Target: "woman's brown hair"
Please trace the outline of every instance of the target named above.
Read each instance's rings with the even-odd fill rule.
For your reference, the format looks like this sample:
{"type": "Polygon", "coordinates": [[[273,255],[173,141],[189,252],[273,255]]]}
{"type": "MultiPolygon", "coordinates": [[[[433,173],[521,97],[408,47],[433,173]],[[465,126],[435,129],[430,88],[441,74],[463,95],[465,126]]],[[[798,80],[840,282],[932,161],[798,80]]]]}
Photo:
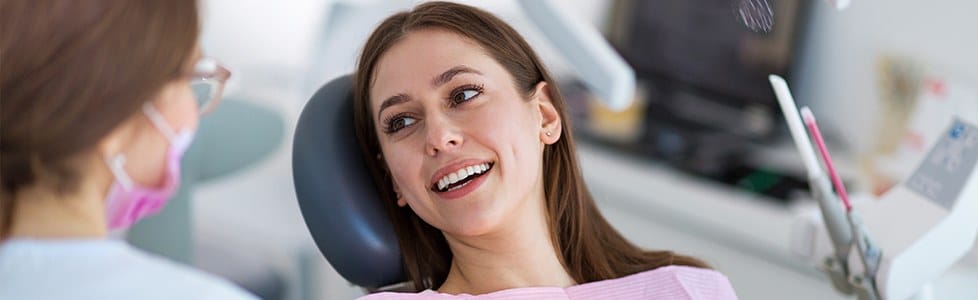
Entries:
{"type": "Polygon", "coordinates": [[[132,116],[167,83],[185,74],[199,35],[198,6],[196,0],[103,0],[81,1],[29,0],[5,0],[0,3],[0,94],[2,123],[0,141],[0,189],[0,240],[11,226],[15,202],[30,199],[17,199],[17,192],[38,183],[60,194],[73,192],[80,182],[79,159],[93,150],[97,143],[116,127],[132,116]]]}
{"type": "MultiPolygon", "coordinates": [[[[474,7],[446,2],[430,2],[419,5],[410,11],[396,14],[383,21],[367,40],[360,57],[354,77],[354,116],[356,133],[362,150],[371,158],[379,157],[380,149],[370,110],[369,91],[374,79],[376,65],[383,54],[407,34],[420,29],[436,28],[453,32],[475,42],[513,76],[515,88],[529,96],[539,81],[549,82],[551,99],[564,124],[562,138],[545,148],[543,158],[545,198],[552,238],[565,268],[576,282],[582,283],[616,278],[668,265],[708,266],[700,260],[666,251],[645,251],[630,243],[603,218],[585,185],[578,164],[565,103],[555,82],[533,50],[517,32],[501,20],[489,13],[474,7]]],[[[442,233],[419,218],[412,210],[398,207],[394,198],[392,183],[382,159],[367,159],[367,165],[381,194],[381,198],[392,221],[399,241],[407,275],[417,291],[438,288],[446,279],[452,258],[452,254],[442,233]]]]}

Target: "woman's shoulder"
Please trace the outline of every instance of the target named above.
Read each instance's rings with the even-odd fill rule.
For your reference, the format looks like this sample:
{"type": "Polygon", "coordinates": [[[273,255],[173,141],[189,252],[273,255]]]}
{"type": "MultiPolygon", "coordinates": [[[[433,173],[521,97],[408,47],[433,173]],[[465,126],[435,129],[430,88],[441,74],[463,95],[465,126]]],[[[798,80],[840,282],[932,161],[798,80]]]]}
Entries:
{"type": "Polygon", "coordinates": [[[427,299],[452,299],[446,295],[430,290],[426,290],[418,293],[394,292],[383,292],[365,295],[357,300],[404,300],[427,299]]]}
{"type": "Polygon", "coordinates": [[[655,280],[669,278],[680,280],[695,280],[711,282],[727,281],[727,277],[718,271],[712,269],[679,265],[669,265],[619,278],[624,279],[631,277],[636,277],[630,280],[655,280]]]}
{"type": "Polygon", "coordinates": [[[444,294],[429,290],[418,293],[403,293],[385,292],[366,295],[358,300],[404,300],[427,299],[692,299],[721,300],[738,299],[728,279],[721,273],[714,270],[683,266],[666,266],[618,278],[593,282],[572,286],[567,288],[549,287],[517,288],[474,296],[465,294],[459,295],[444,294]]]}
{"type": "Polygon", "coordinates": [[[258,299],[223,279],[136,249],[121,241],[97,239],[86,240],[15,240],[0,244],[0,282],[4,282],[4,288],[0,290],[0,299],[61,299],[65,298],[80,299],[258,299]],[[9,277],[3,275],[17,274],[9,277]]]}
{"type": "Polygon", "coordinates": [[[455,295],[442,293],[431,290],[426,290],[419,293],[400,293],[386,292],[367,295],[357,300],[404,300],[427,299],[454,300],[458,299],[475,300],[491,300],[495,299],[522,300],[570,299],[565,289],[558,287],[523,287],[497,291],[485,294],[476,295],[464,294],[455,295]]]}
{"type": "Polygon", "coordinates": [[[569,296],[576,299],[605,298],[628,299],[737,299],[733,288],[726,276],[715,270],[686,266],[671,265],[650,270],[615,279],[593,282],[567,288],[569,296]]]}
{"type": "Polygon", "coordinates": [[[177,297],[173,298],[194,299],[258,299],[227,280],[181,264],[132,248],[130,257],[133,267],[118,273],[123,274],[129,273],[134,278],[140,278],[139,284],[146,284],[148,289],[169,290],[165,292],[177,297]]]}

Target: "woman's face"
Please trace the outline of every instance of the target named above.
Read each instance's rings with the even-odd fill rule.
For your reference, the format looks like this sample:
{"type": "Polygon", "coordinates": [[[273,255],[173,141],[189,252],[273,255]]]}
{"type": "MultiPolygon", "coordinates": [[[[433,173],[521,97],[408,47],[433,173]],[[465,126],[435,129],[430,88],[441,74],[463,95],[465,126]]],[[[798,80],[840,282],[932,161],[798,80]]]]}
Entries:
{"type": "Polygon", "coordinates": [[[515,87],[512,76],[474,42],[446,30],[426,29],[411,32],[386,52],[378,61],[370,91],[370,106],[383,156],[399,196],[398,205],[407,205],[427,223],[448,233],[469,236],[485,234],[524,212],[538,211],[543,202],[542,175],[542,153],[544,145],[555,142],[560,132],[560,123],[548,96],[546,84],[538,84],[536,92],[528,96],[515,87]]]}

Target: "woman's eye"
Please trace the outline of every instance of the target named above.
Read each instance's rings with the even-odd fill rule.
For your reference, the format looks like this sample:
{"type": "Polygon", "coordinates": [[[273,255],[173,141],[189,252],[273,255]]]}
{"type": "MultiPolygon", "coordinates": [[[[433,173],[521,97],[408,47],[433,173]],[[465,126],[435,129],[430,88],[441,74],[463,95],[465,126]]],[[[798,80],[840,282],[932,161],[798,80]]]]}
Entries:
{"type": "Polygon", "coordinates": [[[388,121],[386,133],[394,133],[411,125],[418,121],[414,118],[403,116],[398,116],[400,117],[395,117],[388,121]]]}
{"type": "Polygon", "coordinates": [[[467,88],[453,94],[452,99],[452,106],[454,106],[463,103],[472,99],[480,94],[482,90],[474,88],[467,88]]]}

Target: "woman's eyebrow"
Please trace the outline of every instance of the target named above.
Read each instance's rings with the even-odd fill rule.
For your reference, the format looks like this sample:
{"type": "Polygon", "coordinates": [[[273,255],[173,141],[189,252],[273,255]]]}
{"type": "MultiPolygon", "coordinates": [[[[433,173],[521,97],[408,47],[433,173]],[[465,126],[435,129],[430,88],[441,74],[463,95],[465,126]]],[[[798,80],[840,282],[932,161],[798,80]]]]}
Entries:
{"type": "Polygon", "coordinates": [[[456,75],[464,73],[472,73],[482,75],[482,73],[476,70],[464,65],[460,65],[453,67],[437,76],[432,80],[432,87],[436,88],[448,82],[456,75]]]}
{"type": "Polygon", "coordinates": [[[407,94],[401,93],[396,95],[395,95],[388,98],[382,102],[379,109],[377,114],[377,118],[379,119],[384,109],[393,106],[409,101],[411,99],[407,94]]]}

